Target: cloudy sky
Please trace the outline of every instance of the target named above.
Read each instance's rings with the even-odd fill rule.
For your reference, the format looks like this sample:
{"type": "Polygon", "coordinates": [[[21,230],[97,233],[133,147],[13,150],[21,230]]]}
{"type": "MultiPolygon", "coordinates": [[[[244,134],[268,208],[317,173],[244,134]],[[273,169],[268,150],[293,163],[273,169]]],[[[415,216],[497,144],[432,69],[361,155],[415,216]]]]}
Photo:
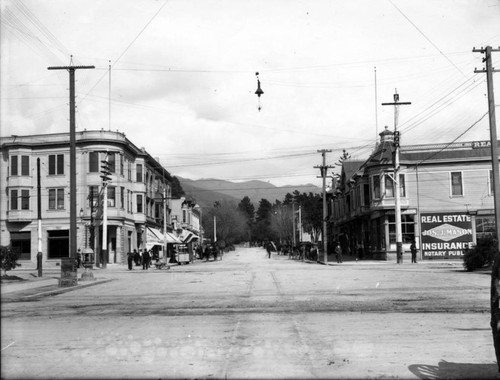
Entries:
{"type": "MultiPolygon", "coordinates": [[[[174,175],[189,178],[219,178],[233,181],[259,179],[276,185],[321,183],[315,165],[321,164],[320,149],[330,149],[326,163],[333,166],[345,148],[354,158],[367,158],[385,124],[394,129],[393,107],[381,106],[381,102],[391,102],[396,88],[402,101],[410,101],[411,105],[400,107],[399,127],[402,145],[439,142],[489,140],[486,74],[474,74],[474,69],[483,67],[482,54],[472,52],[473,47],[500,46],[500,2],[496,0],[441,0],[429,1],[391,0],[239,0],[1,0],[1,136],[68,132],[68,75],[67,71],[48,71],[47,66],[78,65],[95,65],[95,70],[76,70],[77,131],[102,129],[122,131],[137,147],[143,147],[174,175]],[[264,93],[258,103],[256,71],[264,93]]],[[[494,83],[499,104],[500,75],[496,73],[494,83]]],[[[500,53],[493,53],[493,64],[500,68],[500,53]]]]}

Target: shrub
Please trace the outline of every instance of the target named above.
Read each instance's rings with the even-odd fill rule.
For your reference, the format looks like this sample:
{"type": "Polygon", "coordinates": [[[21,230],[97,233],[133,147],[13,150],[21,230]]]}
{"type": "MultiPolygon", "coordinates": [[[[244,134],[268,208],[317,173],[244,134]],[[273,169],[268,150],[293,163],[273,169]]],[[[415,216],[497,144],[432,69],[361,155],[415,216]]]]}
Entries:
{"type": "Polygon", "coordinates": [[[490,266],[493,262],[494,259],[497,252],[497,242],[494,238],[490,237],[486,237],[484,238],[478,239],[477,245],[471,249],[465,249],[463,259],[463,264],[464,268],[468,271],[474,271],[475,269],[479,269],[490,266]]]}
{"type": "Polygon", "coordinates": [[[22,264],[16,263],[20,256],[20,252],[19,249],[15,249],[10,245],[8,246],[0,246],[0,250],[1,268],[3,270],[5,276],[7,271],[14,269],[22,264]]]}

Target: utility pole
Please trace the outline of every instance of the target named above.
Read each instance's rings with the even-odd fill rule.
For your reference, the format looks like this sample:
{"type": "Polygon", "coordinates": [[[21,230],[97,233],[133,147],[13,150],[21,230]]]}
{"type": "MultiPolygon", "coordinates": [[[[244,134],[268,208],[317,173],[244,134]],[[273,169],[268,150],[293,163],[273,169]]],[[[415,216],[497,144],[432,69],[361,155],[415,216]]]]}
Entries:
{"type": "Polygon", "coordinates": [[[403,259],[402,238],[401,213],[400,200],[400,184],[399,173],[400,167],[399,163],[400,145],[400,133],[397,129],[398,124],[399,110],[399,105],[410,105],[412,102],[399,102],[399,95],[396,88],[394,96],[393,97],[394,101],[393,103],[382,103],[383,106],[390,105],[394,105],[394,149],[395,147],[394,156],[394,176],[393,181],[395,189],[395,213],[396,235],[396,250],[397,264],[402,263],[403,259]]]}
{"type": "MultiPolygon", "coordinates": [[[[322,154],[322,165],[318,166],[314,166],[314,168],[319,168],[320,170],[322,180],[323,212],[323,254],[324,258],[323,258],[325,265],[328,261],[327,242],[327,213],[326,190],[326,176],[328,168],[332,168],[335,166],[326,165],[326,153],[333,151],[331,150],[321,149],[323,150],[317,150],[317,152],[322,154]]],[[[319,262],[319,256],[318,259],[319,262]]]]}
{"type": "Polygon", "coordinates": [[[473,71],[476,73],[486,73],[487,77],[488,103],[489,115],[490,135],[492,162],[492,167],[494,190],[495,222],[498,244],[497,248],[500,250],[500,229],[500,179],[499,174],[498,151],[497,134],[496,127],[495,106],[493,86],[493,72],[499,72],[500,70],[495,70],[492,66],[491,52],[500,52],[500,49],[492,49],[489,45],[485,48],[478,49],[474,48],[472,52],[479,52],[485,54],[485,58],[482,59],[486,64],[486,69],[478,70],[477,68],[473,71]]]}
{"type": "MultiPolygon", "coordinates": [[[[80,69],[94,69],[96,66],[71,66],[58,66],[48,67],[48,70],[66,70],[69,72],[70,96],[70,225],[69,248],[69,258],[76,259],[77,253],[77,219],[76,206],[77,200],[76,177],[76,160],[75,111],[75,70],[80,69]]],[[[71,284],[61,281],[61,286],[76,285],[76,283],[71,283],[71,284]]],[[[63,271],[63,266],[61,266],[61,275],[64,276],[63,271]]]]}
{"type": "Polygon", "coordinates": [[[107,268],[108,254],[107,231],[107,221],[108,185],[111,180],[111,172],[109,163],[108,159],[109,155],[106,153],[105,159],[101,161],[101,177],[103,181],[103,195],[102,230],[102,235],[101,258],[102,268],[105,269],[107,268]]]}
{"type": "Polygon", "coordinates": [[[473,52],[479,52],[485,54],[483,60],[486,64],[486,69],[479,70],[475,69],[474,73],[486,73],[487,77],[488,99],[491,150],[494,191],[495,220],[495,224],[497,243],[497,250],[493,265],[491,277],[490,301],[491,313],[491,326],[497,363],[500,371],[500,331],[499,327],[500,317],[499,291],[500,279],[500,190],[497,135],[496,126],[495,106],[493,84],[493,72],[500,72],[492,67],[492,61],[491,52],[500,52],[500,47],[497,49],[492,49],[490,45],[485,48],[478,49],[473,48],[473,52]]]}
{"type": "Polygon", "coordinates": [[[42,242],[42,221],[41,190],[41,183],[40,162],[40,158],[37,158],[37,208],[38,230],[38,242],[37,263],[38,277],[42,277],[43,273],[43,265],[42,242]]]}
{"type": "Polygon", "coordinates": [[[163,232],[164,244],[163,249],[164,249],[163,253],[163,257],[166,263],[167,261],[167,200],[166,187],[164,187],[163,192],[163,232]]]}

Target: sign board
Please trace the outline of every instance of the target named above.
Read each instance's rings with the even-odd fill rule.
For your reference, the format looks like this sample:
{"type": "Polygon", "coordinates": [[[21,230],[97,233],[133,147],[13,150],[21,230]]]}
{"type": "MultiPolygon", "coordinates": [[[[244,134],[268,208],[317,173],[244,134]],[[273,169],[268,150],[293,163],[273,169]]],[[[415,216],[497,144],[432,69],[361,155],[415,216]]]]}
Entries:
{"type": "Polygon", "coordinates": [[[61,258],[61,277],[59,283],[59,287],[67,287],[76,286],[78,281],[77,280],[77,263],[76,259],[72,258],[61,258]]]}
{"type": "Polygon", "coordinates": [[[449,259],[462,258],[465,249],[469,248],[473,244],[472,222],[471,217],[465,213],[453,213],[421,213],[420,218],[422,237],[422,249],[423,259],[449,259]]]}

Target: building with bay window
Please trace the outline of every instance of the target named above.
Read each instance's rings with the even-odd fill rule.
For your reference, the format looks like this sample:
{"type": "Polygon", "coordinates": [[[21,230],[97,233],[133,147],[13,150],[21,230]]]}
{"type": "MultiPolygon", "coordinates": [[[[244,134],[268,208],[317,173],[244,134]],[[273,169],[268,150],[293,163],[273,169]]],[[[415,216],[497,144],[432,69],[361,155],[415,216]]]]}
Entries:
{"type": "Polygon", "coordinates": [[[466,142],[443,144],[407,145],[400,147],[400,167],[398,179],[394,177],[394,149],[393,133],[386,128],[380,135],[380,141],[367,160],[347,160],[342,163],[342,171],[330,201],[330,234],[332,240],[339,241],[344,251],[362,258],[396,260],[395,191],[400,190],[401,222],[404,252],[408,252],[411,241],[415,239],[421,259],[448,259],[461,258],[465,249],[476,243],[478,238],[494,234],[495,230],[491,151],[489,142],[466,142]]]}
{"type": "MultiPolygon", "coordinates": [[[[84,131],[76,133],[77,249],[92,249],[98,254],[105,243],[108,249],[108,257],[104,259],[109,263],[122,263],[126,258],[126,253],[135,249],[150,249],[163,250],[163,244],[148,241],[147,230],[173,232],[170,220],[170,205],[165,204],[171,197],[171,176],[165,168],[142,148],[138,148],[119,131],[84,131]],[[108,160],[111,179],[107,188],[107,241],[103,243],[103,189],[101,175],[101,166],[104,159],[108,160]]],[[[59,265],[60,259],[69,256],[69,133],[0,137],[1,164],[0,169],[0,186],[3,194],[0,200],[0,245],[13,245],[21,250],[21,264],[35,264],[40,240],[44,265],[59,265]],[[37,226],[41,219],[41,231],[37,226]]]]}

